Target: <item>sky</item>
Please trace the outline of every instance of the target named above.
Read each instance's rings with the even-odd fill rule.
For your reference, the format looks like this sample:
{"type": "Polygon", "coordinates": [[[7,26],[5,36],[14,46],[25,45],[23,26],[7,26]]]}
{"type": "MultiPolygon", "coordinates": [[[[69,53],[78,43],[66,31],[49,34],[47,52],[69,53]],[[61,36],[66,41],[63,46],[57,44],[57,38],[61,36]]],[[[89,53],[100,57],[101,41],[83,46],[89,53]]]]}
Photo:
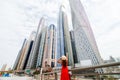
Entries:
{"type": "MultiPolygon", "coordinates": [[[[22,46],[22,44],[25,38],[29,38],[29,36],[32,31],[36,31],[40,19],[43,15],[45,17],[47,26],[48,25],[51,24],[51,23],[56,25],[57,23],[58,13],[60,4],[64,3],[66,4],[65,7],[68,7],[67,9],[66,10],[68,16],[70,16],[70,12],[69,9],[68,9],[69,2],[66,0],[62,1],[62,0],[20,0],[0,0],[0,68],[1,68],[3,64],[8,64],[8,67],[12,67],[16,58],[18,53],[22,46]]],[[[116,57],[114,58],[120,57],[120,36],[119,38],[120,30],[120,6],[120,0],[81,0],[82,3],[88,17],[88,19],[92,28],[97,44],[101,56],[105,61],[105,59],[109,59],[109,55],[110,56],[116,57]]],[[[68,21],[69,20],[72,18],[68,17],[68,21]]],[[[72,25],[70,24],[69,24],[70,26],[72,25]]]]}

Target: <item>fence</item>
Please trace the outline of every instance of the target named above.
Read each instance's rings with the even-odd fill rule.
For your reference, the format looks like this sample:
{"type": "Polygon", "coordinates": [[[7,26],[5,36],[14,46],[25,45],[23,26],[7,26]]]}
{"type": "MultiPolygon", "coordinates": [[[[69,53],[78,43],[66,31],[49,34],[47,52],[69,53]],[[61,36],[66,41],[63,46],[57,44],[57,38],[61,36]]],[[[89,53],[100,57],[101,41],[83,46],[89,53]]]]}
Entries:
{"type": "MultiPolygon", "coordinates": [[[[102,69],[101,68],[104,70],[106,68],[116,67],[117,65],[118,69],[119,70],[120,70],[119,68],[120,64],[120,62],[115,62],[117,63],[112,63],[100,65],[87,67],[80,68],[82,67],[77,68],[69,69],[69,71],[71,74],[70,73],[71,77],[71,80],[119,80],[120,78],[120,71],[116,71],[111,72],[107,73],[105,70],[103,73],[99,73],[94,70],[98,69],[102,69]]],[[[60,70],[53,70],[55,71],[45,73],[41,73],[40,75],[40,79],[38,80],[60,80],[60,70]]]]}

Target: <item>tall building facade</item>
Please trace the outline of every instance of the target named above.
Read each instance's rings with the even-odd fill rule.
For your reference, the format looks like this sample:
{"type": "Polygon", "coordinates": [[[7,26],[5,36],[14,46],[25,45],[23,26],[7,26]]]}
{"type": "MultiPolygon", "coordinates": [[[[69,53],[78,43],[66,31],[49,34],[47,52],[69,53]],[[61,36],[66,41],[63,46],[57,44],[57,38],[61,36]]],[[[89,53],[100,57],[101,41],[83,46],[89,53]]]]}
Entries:
{"type": "MultiPolygon", "coordinates": [[[[19,52],[20,56],[20,57],[18,61],[17,68],[16,70],[23,70],[21,68],[23,59],[24,57],[27,46],[27,41],[29,40],[25,39],[21,50],[20,49],[20,54],[19,52]]],[[[18,55],[18,56],[19,56],[19,55],[18,55]]]]}
{"type": "Polygon", "coordinates": [[[97,47],[96,42],[94,38],[92,30],[88,20],[87,16],[81,3],[80,0],[69,0],[71,9],[72,19],[73,28],[74,32],[75,40],[75,44],[77,55],[78,63],[82,66],[81,62],[85,60],[91,60],[92,64],[92,65],[96,65],[104,63],[103,62],[103,61],[100,55],[97,47]]]}
{"type": "MultiPolygon", "coordinates": [[[[59,13],[58,27],[58,31],[57,36],[58,37],[57,40],[57,59],[64,55],[68,57],[68,64],[72,66],[73,64],[74,66],[73,57],[72,49],[70,36],[68,24],[67,16],[65,12],[65,7],[62,5],[61,5],[59,13]]],[[[59,66],[59,65],[60,64],[56,65],[59,66]]]]}
{"type": "MultiPolygon", "coordinates": [[[[64,28],[62,25],[62,21],[63,23],[62,18],[62,12],[61,11],[62,7],[60,7],[59,16],[58,20],[57,33],[57,59],[58,59],[63,55],[65,55],[64,51],[65,53],[64,48],[64,30],[63,32],[64,28]]],[[[58,63],[58,65],[59,65],[59,64],[58,63]]]]}
{"type": "Polygon", "coordinates": [[[40,45],[39,45],[41,38],[40,39],[41,35],[41,28],[45,26],[45,22],[44,24],[45,20],[44,18],[41,18],[38,26],[36,36],[35,35],[35,40],[33,44],[32,50],[31,51],[30,56],[28,60],[27,67],[25,68],[30,69],[32,69],[36,68],[37,60],[38,55],[39,51],[38,53],[39,49],[40,45]]]}
{"type": "Polygon", "coordinates": [[[70,35],[72,47],[73,54],[74,64],[78,63],[78,59],[76,50],[75,41],[74,35],[74,31],[71,30],[70,33],[70,35]]]}
{"type": "Polygon", "coordinates": [[[42,66],[42,62],[44,53],[45,39],[46,37],[47,27],[42,27],[41,33],[40,36],[39,48],[38,53],[37,62],[36,67],[41,67],[42,66]]]}
{"type": "Polygon", "coordinates": [[[33,45],[36,33],[37,32],[33,31],[30,36],[26,44],[26,50],[25,50],[23,58],[21,64],[20,69],[22,70],[26,69],[26,64],[27,66],[28,59],[30,55],[31,50],[33,45]]]}
{"type": "Polygon", "coordinates": [[[48,51],[48,33],[49,35],[48,31],[48,27],[47,30],[45,38],[45,43],[43,56],[42,67],[45,67],[45,62],[47,58],[48,54],[47,55],[48,51]]]}
{"type": "Polygon", "coordinates": [[[33,31],[30,36],[28,40],[25,39],[23,43],[23,45],[21,49],[18,54],[13,67],[13,70],[22,70],[26,69],[26,67],[28,60],[31,50],[35,37],[36,33],[37,32],[33,31]]]}
{"type": "Polygon", "coordinates": [[[26,41],[26,40],[25,38],[21,49],[18,54],[13,67],[13,70],[17,70],[18,69],[18,65],[22,54],[22,51],[26,41]]]}
{"type": "Polygon", "coordinates": [[[55,58],[56,54],[56,29],[54,24],[51,24],[48,28],[46,36],[45,44],[44,51],[43,60],[42,65],[43,63],[42,67],[45,67],[45,63],[47,63],[47,65],[49,65],[51,67],[55,67],[56,61],[55,63],[56,56],[55,58]]]}

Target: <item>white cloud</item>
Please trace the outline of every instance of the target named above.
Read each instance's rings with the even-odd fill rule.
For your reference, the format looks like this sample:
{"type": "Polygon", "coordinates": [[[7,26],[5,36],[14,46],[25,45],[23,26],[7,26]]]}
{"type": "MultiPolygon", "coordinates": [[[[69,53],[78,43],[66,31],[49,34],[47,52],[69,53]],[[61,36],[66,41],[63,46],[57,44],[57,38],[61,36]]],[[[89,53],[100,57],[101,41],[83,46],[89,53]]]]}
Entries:
{"type": "Polygon", "coordinates": [[[95,36],[98,46],[100,53],[102,57],[102,58],[107,59],[108,59],[110,55],[114,56],[115,57],[120,56],[119,52],[120,52],[118,48],[119,48],[120,44],[119,42],[120,38],[118,34],[120,34],[120,27],[119,29],[120,23],[120,15],[119,17],[120,11],[120,1],[116,0],[88,0],[90,1],[86,0],[81,0],[83,4],[89,20],[95,36]]]}
{"type": "Polygon", "coordinates": [[[120,31],[120,27],[119,26],[120,26],[119,24],[118,26],[114,28],[115,29],[112,29],[107,33],[103,35],[102,35],[97,39],[98,41],[98,45],[100,46],[98,46],[102,55],[102,57],[107,58],[111,55],[115,57],[116,57],[120,56],[119,53],[120,45],[120,41],[119,43],[120,39],[119,36],[120,32],[118,31],[120,31]]]}

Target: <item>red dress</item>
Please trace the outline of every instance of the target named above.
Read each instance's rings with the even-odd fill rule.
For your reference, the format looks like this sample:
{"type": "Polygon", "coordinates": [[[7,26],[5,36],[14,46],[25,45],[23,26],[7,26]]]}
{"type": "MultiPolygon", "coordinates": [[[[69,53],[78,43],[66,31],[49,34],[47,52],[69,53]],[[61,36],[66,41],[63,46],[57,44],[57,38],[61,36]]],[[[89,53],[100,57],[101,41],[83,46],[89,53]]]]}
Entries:
{"type": "Polygon", "coordinates": [[[61,79],[59,80],[70,80],[70,77],[68,71],[68,67],[66,66],[62,66],[61,75],[61,79]]]}

